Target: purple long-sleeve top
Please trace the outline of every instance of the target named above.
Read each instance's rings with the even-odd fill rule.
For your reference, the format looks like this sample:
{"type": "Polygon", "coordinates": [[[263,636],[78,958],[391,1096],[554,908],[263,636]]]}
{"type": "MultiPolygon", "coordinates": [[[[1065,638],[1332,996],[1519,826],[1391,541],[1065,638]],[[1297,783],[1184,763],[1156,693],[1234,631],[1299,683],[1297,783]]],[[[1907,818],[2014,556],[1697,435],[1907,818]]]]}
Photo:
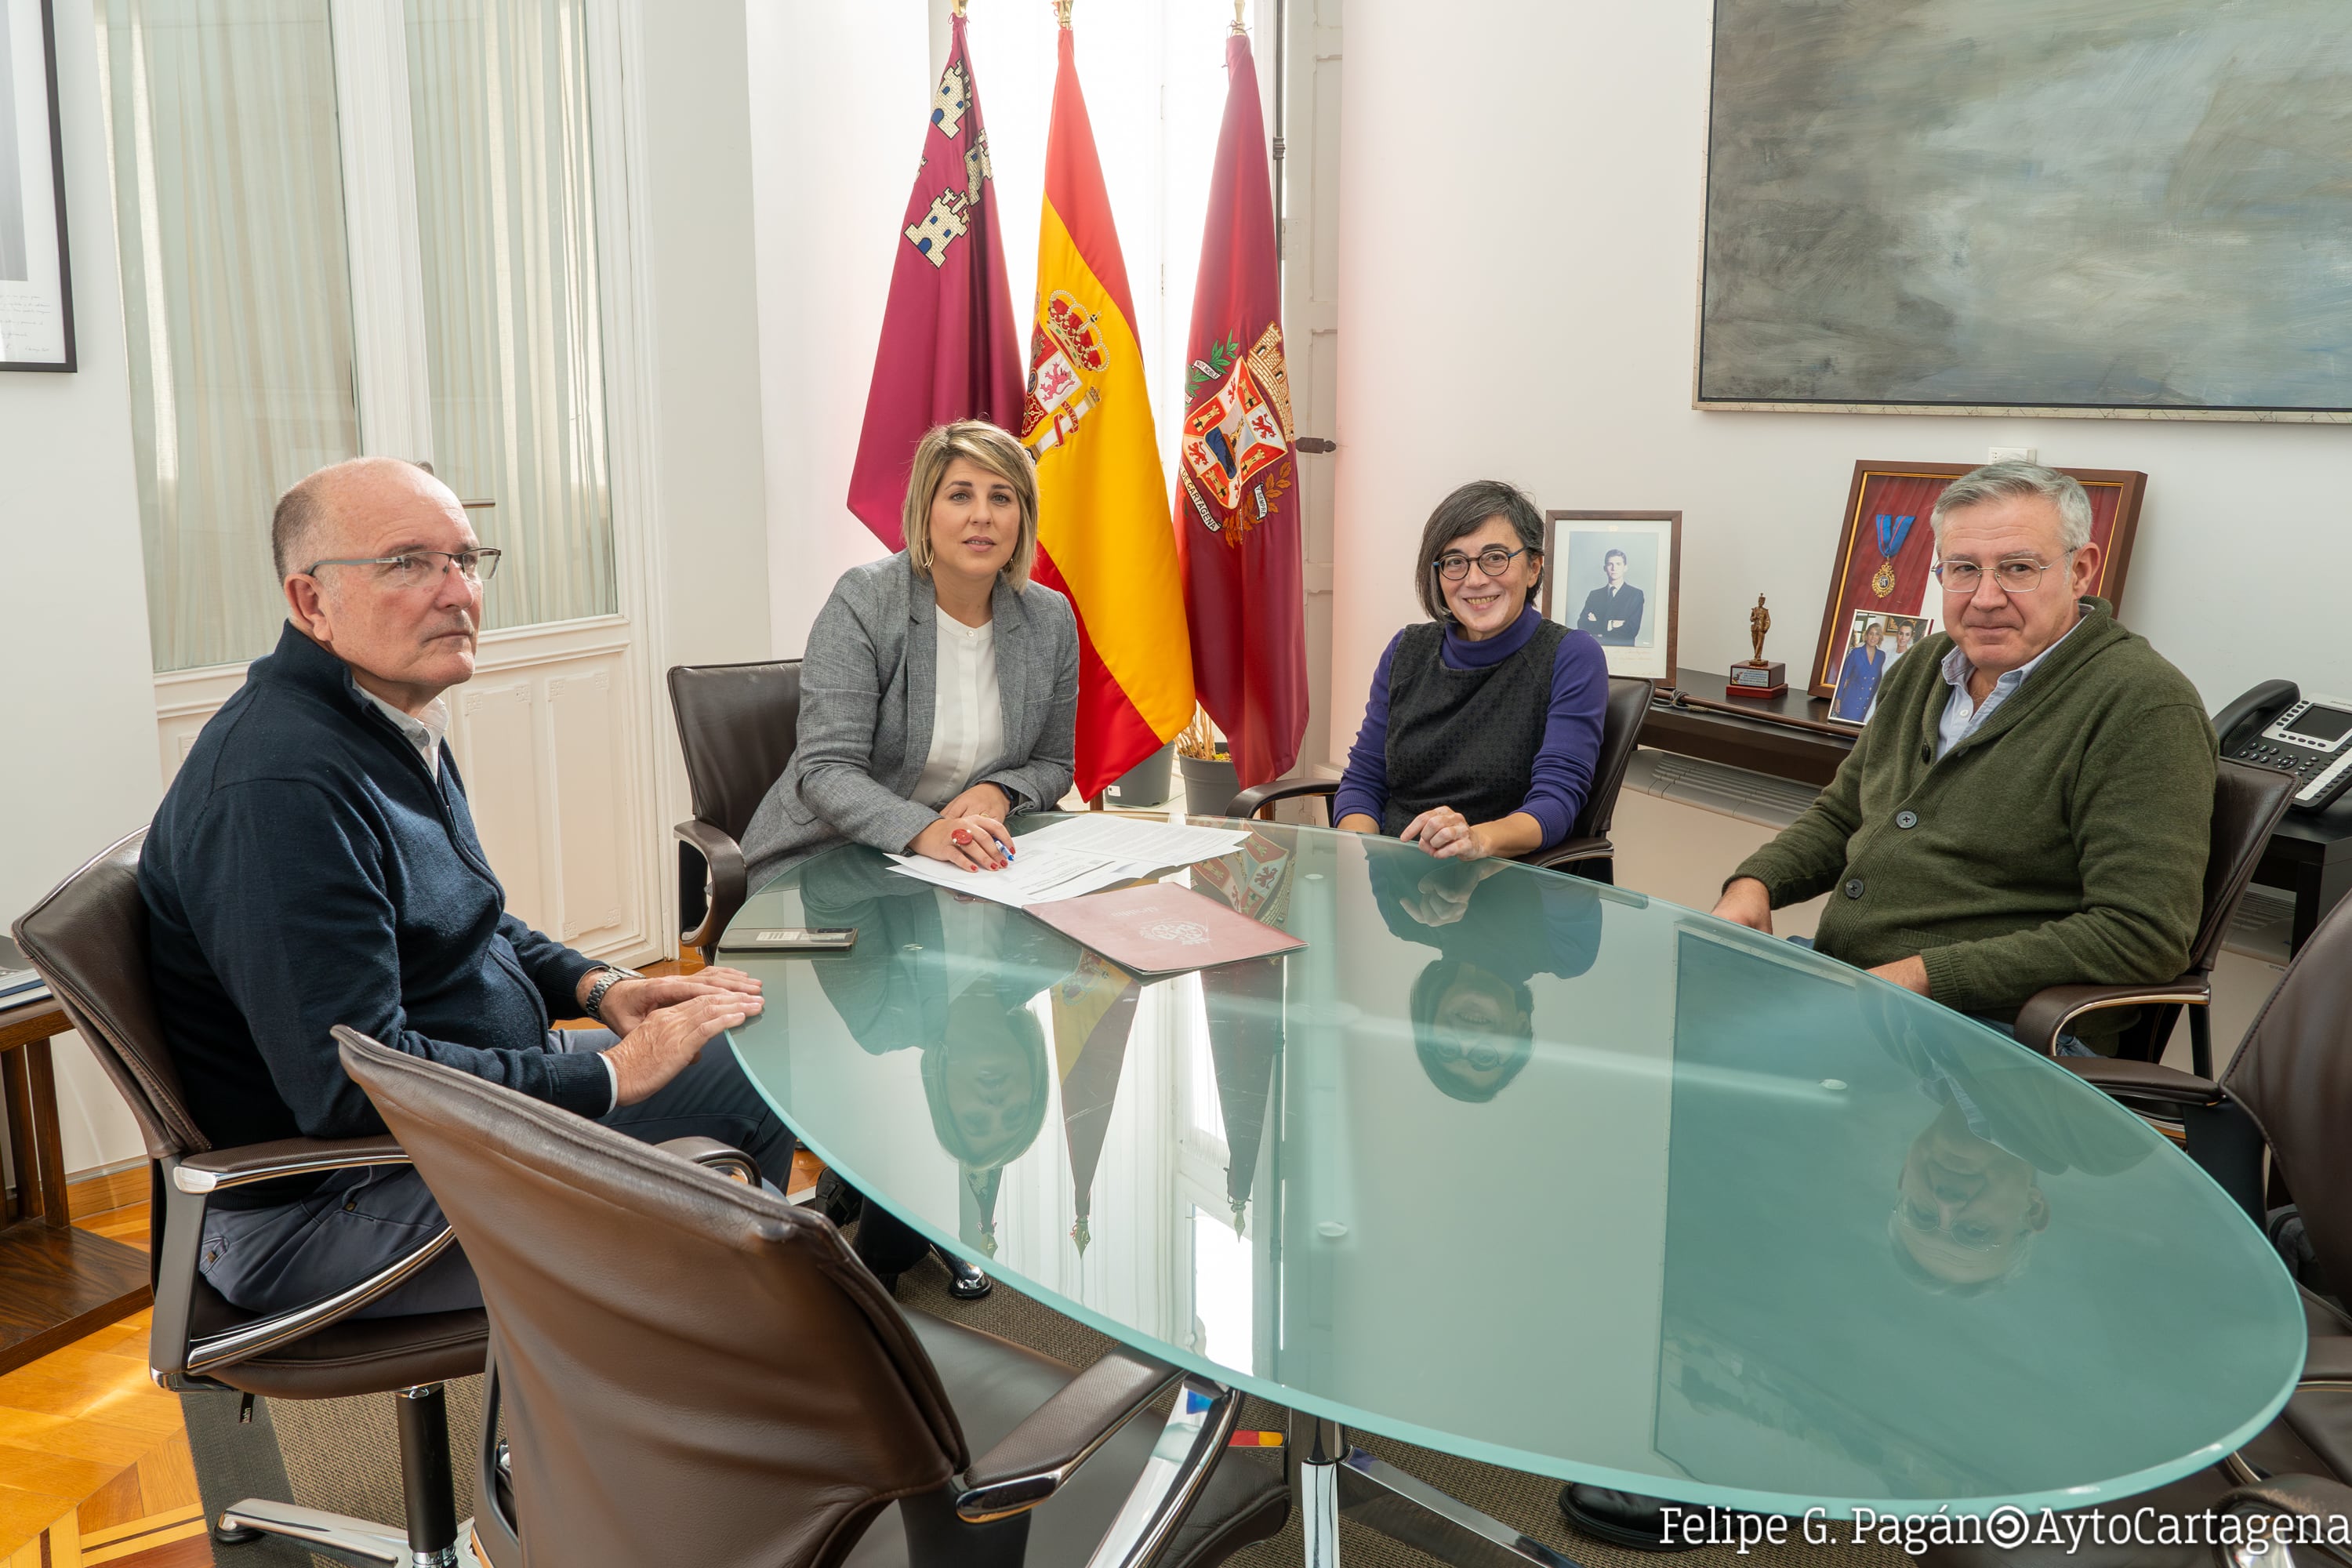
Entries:
{"type": "MultiPolygon", "coordinates": [[[[1608,677],[1604,649],[1591,635],[1570,629],[1558,646],[1542,741],[1534,760],[1529,791],[1517,808],[1540,824],[1546,847],[1565,839],[1575,823],[1589,791],[1601,740],[1608,677]]],[[[1388,793],[1386,757],[1391,668],[1402,630],[1382,653],[1373,677],[1363,721],[1331,806],[1333,823],[1358,812],[1380,820],[1388,793]]],[[[1471,669],[1492,667],[1522,649],[1543,624],[1543,617],[1530,605],[1508,629],[1485,641],[1467,640],[1450,626],[1444,637],[1441,660],[1448,668],[1471,669]]]]}

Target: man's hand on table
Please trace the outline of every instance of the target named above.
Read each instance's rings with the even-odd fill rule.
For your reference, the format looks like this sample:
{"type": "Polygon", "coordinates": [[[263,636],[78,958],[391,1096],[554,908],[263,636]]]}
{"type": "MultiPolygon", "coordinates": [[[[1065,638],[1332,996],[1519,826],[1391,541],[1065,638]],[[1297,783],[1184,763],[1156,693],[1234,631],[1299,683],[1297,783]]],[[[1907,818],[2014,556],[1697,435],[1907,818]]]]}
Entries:
{"type": "Polygon", "coordinates": [[[1715,916],[1758,931],[1768,935],[1773,934],[1769,891],[1759,879],[1743,877],[1733,879],[1725,889],[1712,912],[1715,916]]]}
{"type": "Polygon", "coordinates": [[[1928,978],[1923,958],[1914,955],[1873,968],[1868,973],[1924,996],[1930,995],[1928,978]]]}
{"type": "MultiPolygon", "coordinates": [[[[601,1019],[616,1036],[626,1037],[656,1011],[708,994],[722,993],[756,999],[762,990],[761,982],[744,972],[731,967],[709,967],[689,974],[620,981],[607,990],[600,1004],[601,1019]]],[[[583,981],[580,998],[584,1002],[585,993],[600,972],[593,971],[583,981]]]]}
{"type": "Polygon", "coordinates": [[[603,1054],[615,1071],[616,1106],[639,1103],[664,1088],[698,1058],[705,1045],[720,1032],[740,1026],[761,1011],[763,1005],[760,997],[730,988],[709,991],[652,1011],[603,1054]]]}

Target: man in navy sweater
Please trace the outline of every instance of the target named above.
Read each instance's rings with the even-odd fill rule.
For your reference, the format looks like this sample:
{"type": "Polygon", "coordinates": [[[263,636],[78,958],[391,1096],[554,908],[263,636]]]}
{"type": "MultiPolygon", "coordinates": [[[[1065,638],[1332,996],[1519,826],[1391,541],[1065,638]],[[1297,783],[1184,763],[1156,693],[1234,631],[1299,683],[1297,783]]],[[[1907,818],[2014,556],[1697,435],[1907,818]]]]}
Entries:
{"type": "MultiPolygon", "coordinates": [[[[503,912],[505,896],[481,849],[445,733],[444,691],[472,677],[483,592],[499,552],[480,547],[456,497],[421,467],[377,458],[322,468],[290,489],[278,506],[271,540],[290,616],[278,647],[205,727],[160,807],[141,858],[155,995],[193,1115],[215,1146],[382,1133],[385,1125],[342,1069],[329,1029],[338,1024],[652,1142],[699,1133],[746,1150],[773,1176],[785,1173],[793,1142],[726,1052],[704,1045],[761,1010],[760,982],[731,968],[650,980],[583,956],[503,912]],[[551,1033],[551,1020],[586,1016],[604,1028],[551,1033]]],[[[382,1167],[262,1184],[219,1195],[209,1209],[199,1267],[223,1296],[251,1311],[289,1310],[368,1278],[442,1228],[441,1212],[412,1168],[382,1167]]],[[[433,1311],[480,1305],[471,1269],[455,1247],[361,1315],[433,1311]]]]}

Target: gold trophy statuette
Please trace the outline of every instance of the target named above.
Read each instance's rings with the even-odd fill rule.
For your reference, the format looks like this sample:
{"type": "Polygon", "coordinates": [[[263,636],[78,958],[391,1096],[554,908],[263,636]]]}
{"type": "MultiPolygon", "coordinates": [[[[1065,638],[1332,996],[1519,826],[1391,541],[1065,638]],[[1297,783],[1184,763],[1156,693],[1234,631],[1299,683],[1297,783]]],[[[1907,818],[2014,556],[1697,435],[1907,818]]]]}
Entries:
{"type": "Polygon", "coordinates": [[[1768,699],[1780,696],[1787,690],[1784,664],[1766,661],[1763,657],[1764,643],[1772,623],[1764,595],[1759,594],[1757,603],[1748,618],[1754,658],[1731,666],[1727,676],[1727,696],[1768,699]]]}

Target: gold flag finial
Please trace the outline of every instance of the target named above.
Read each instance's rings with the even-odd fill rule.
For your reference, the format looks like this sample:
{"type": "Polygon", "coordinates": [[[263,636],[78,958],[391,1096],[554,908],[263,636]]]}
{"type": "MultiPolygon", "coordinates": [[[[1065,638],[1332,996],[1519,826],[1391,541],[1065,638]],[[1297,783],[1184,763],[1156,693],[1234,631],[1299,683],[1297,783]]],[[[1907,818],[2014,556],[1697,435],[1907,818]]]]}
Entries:
{"type": "Polygon", "coordinates": [[[1059,26],[1066,30],[1070,28],[1073,0],[1054,0],[1059,26]]]}
{"type": "Polygon", "coordinates": [[[1245,15],[1248,0],[1234,0],[1234,17],[1232,28],[1232,34],[1239,36],[1245,36],[1247,31],[1245,21],[1245,15]]]}
{"type": "Polygon", "coordinates": [[[967,0],[952,0],[952,7],[953,15],[958,17],[962,17],[966,16],[967,0]]]}

